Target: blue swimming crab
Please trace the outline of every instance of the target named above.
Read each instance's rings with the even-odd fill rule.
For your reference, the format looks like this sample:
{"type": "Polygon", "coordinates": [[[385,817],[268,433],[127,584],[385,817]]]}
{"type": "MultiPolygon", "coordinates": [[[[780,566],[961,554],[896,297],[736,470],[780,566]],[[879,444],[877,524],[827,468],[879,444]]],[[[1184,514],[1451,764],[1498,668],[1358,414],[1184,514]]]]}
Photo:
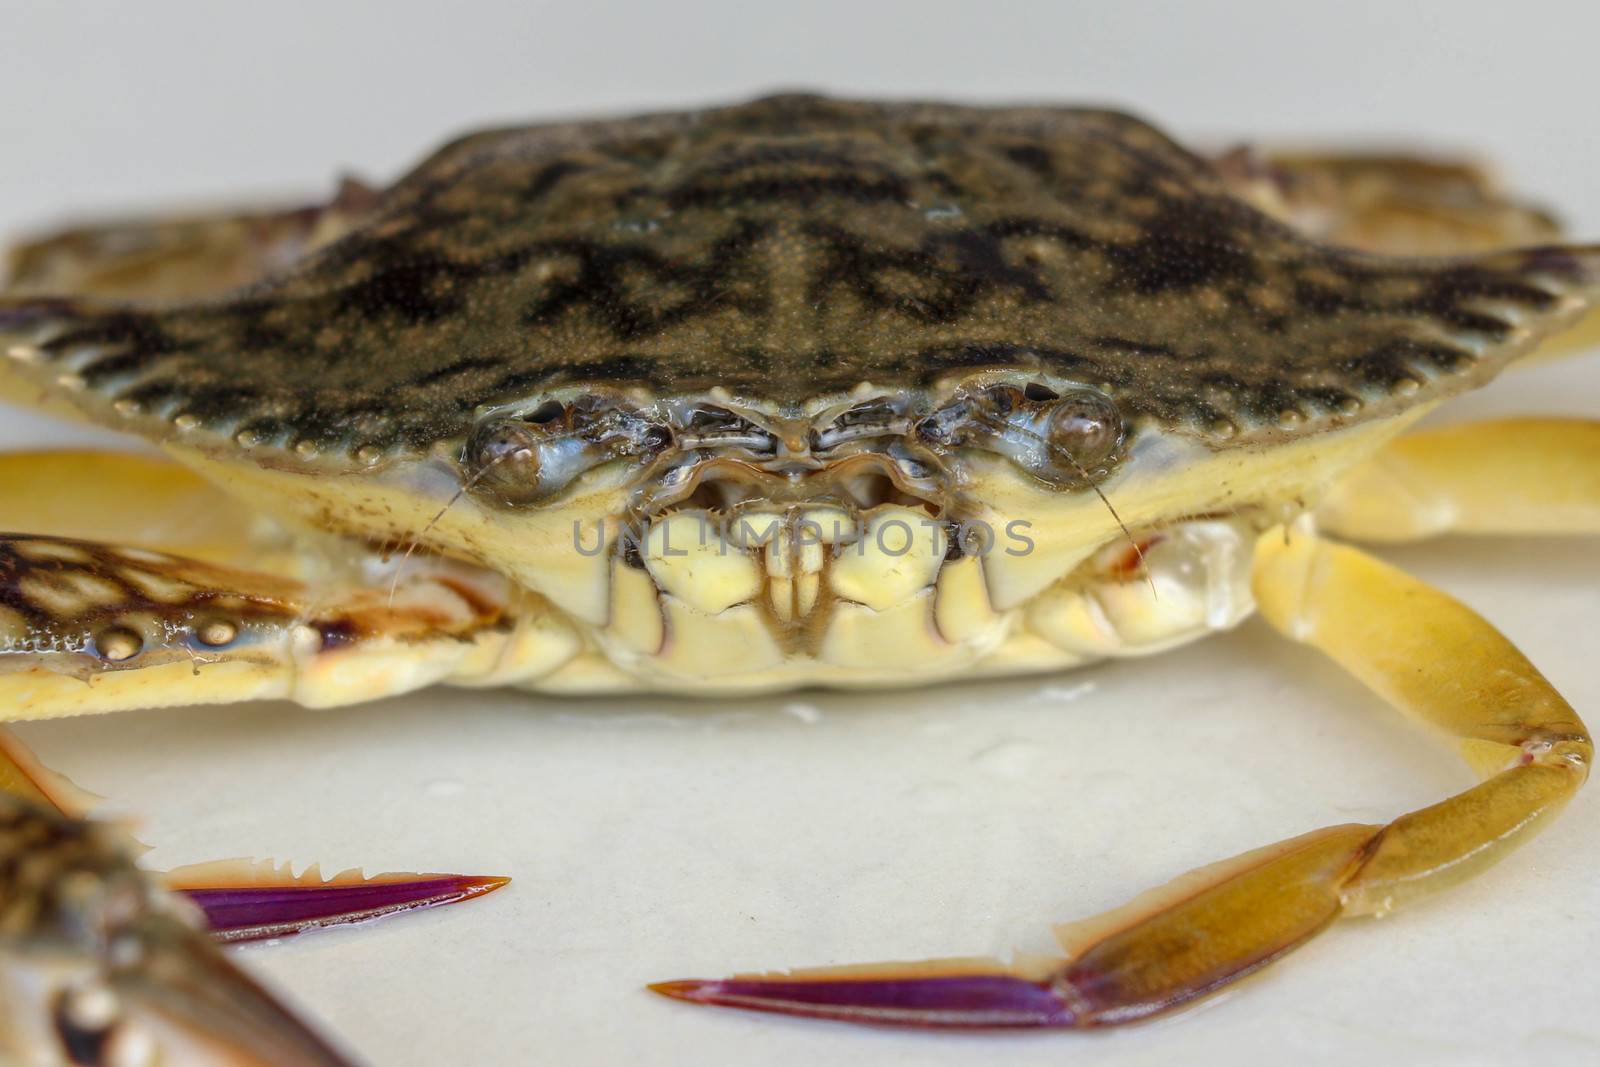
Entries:
{"type": "MultiPolygon", "coordinates": [[[[1286,638],[1323,651],[1389,703],[1453,736],[1480,784],[1383,825],[1335,825],[1213,865],[1064,935],[1061,955],[874,965],[662,982],[652,989],[681,1001],[893,1026],[1094,1028],[1169,1012],[1259,969],[1345,916],[1385,914],[1477,873],[1544,826],[1585,780],[1593,745],[1579,717],[1520,651],[1466,607],[1345,542],[1410,540],[1452,533],[1600,533],[1600,422],[1532,419],[1413,431],[1421,416],[1528,354],[1579,348],[1594,335],[1600,248],[1561,243],[1554,224],[1463,163],[1361,153],[1189,152],[1143,121],[1102,110],[865,102],[787,95],[727,108],[491,131],[455,140],[385,190],[348,180],[325,204],[91,225],[22,244],[0,303],[0,395],[146,438],[167,456],[46,452],[0,457],[0,714],[16,721],[160,705],[286,698],[314,707],[365,701],[437,683],[578,693],[716,693],[894,685],[1054,670],[1169,649],[1260,614],[1286,638]]],[[[478,894],[501,882],[448,875],[295,880],[264,870],[154,873],[60,781],[7,738],[0,784],[0,1050],[24,1063],[349,1063],[227,960],[211,940],[340,922],[478,894]]]]}

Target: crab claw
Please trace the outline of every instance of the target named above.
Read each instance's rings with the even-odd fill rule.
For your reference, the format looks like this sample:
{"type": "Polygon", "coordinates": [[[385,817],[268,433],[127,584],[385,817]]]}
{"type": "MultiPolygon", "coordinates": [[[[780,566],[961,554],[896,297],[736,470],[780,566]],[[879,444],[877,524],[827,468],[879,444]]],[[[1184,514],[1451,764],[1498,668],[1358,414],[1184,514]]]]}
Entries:
{"type": "Polygon", "coordinates": [[[1362,862],[1383,827],[1352,824],[1325,828],[1193,871],[1110,912],[1055,928],[1064,956],[1019,956],[1010,966],[998,960],[950,960],[795,971],[790,973],[668,982],[649,987],[662,995],[697,1003],[873,1024],[938,1028],[1093,1028],[1130,1023],[1172,1011],[1251,974],[1307,941],[1339,916],[1344,907],[1344,883],[1362,862]]]}
{"type": "Polygon", "coordinates": [[[718,980],[681,980],[652,984],[649,989],[665,996],[694,1003],[870,1024],[947,1029],[972,1028],[1056,1028],[1082,1025],[1078,1012],[1045,973],[1034,978],[1026,969],[1008,968],[998,960],[955,960],[804,970],[780,974],[739,976],[718,980]]]}
{"type": "MultiPolygon", "coordinates": [[[[367,877],[355,868],[324,879],[315,865],[296,877],[286,863],[232,859],[184,866],[158,875],[166,889],[183,895],[198,907],[216,940],[234,942],[286,937],[322,928],[369,921],[391,915],[461,902],[489,893],[509,883],[509,877],[388,873],[367,877]]],[[[86,817],[100,799],[44,765],[12,732],[0,727],[0,791],[43,806],[68,817],[86,817]]]]}
{"type": "Polygon", "coordinates": [[[0,791],[0,993],[0,1063],[167,1064],[177,1067],[347,1067],[350,1063],[254,981],[230,963],[192,909],[177,901],[135,863],[133,842],[114,824],[68,817],[49,806],[0,791]]]}
{"type": "Polygon", "coordinates": [[[384,874],[366,878],[354,869],[324,880],[315,866],[299,877],[270,862],[225,861],[176,869],[163,876],[167,888],[185,896],[199,908],[216,940],[234,942],[285,937],[327,927],[368,921],[404,912],[456,903],[487,894],[509,883],[509,878],[444,874],[384,874]]]}
{"type": "Polygon", "coordinates": [[[147,915],[121,934],[126,957],[108,974],[103,985],[118,1008],[114,1029],[96,1029],[74,1020],[73,1000],[66,1000],[57,1008],[57,1031],[67,1038],[74,1025],[88,1042],[118,1041],[141,1044],[160,1055],[159,1062],[210,1067],[352,1067],[354,1062],[333,1048],[243,972],[231,965],[209,939],[173,916],[147,915]]]}

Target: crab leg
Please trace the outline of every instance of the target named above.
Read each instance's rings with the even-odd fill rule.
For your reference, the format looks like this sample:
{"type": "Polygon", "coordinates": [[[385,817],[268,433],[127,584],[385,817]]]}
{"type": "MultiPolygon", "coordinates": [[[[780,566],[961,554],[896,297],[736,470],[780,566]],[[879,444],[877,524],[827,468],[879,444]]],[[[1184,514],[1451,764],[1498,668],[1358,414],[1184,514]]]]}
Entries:
{"type": "Polygon", "coordinates": [[[0,1062],[50,1065],[116,1063],[272,1067],[348,1067],[349,1062],[252,980],[228,962],[195,923],[193,912],[174,901],[132,862],[130,844],[110,825],[63,817],[46,806],[0,792],[0,1062]]]}
{"type": "Polygon", "coordinates": [[[1444,533],[1489,534],[1600,534],[1600,422],[1580,419],[1526,418],[1463,424],[1415,432],[1395,440],[1337,484],[1318,509],[1318,526],[1341,536],[1376,542],[1413,541],[1444,533]]]}
{"type": "Polygon", "coordinates": [[[1546,212],[1507,196],[1492,173],[1471,159],[1414,156],[1376,152],[1312,152],[1242,147],[1216,157],[1215,166],[1236,193],[1259,208],[1326,242],[1400,255],[1458,254],[1545,243],[1559,238],[1560,228],[1546,212]]]}
{"type": "Polygon", "coordinates": [[[539,676],[578,652],[578,638],[556,615],[491,572],[438,558],[410,557],[397,578],[370,548],[327,540],[307,545],[176,463],[154,457],[108,452],[65,451],[0,455],[0,521],[17,533],[0,533],[0,702],[0,718],[15,720],[139,707],[283,697],[316,707],[376,699],[441,681],[473,685],[509,684],[539,676]],[[121,544],[97,540],[114,523],[121,544]]]}
{"type": "MultiPolygon", "coordinates": [[[[443,678],[465,684],[516,679],[564,659],[568,633],[540,614],[521,611],[499,578],[437,561],[416,561],[409,581],[361,586],[354,579],[320,590],[295,576],[330,568],[279,532],[266,531],[237,503],[176,464],[150,457],[115,453],[62,452],[0,456],[0,484],[6,487],[7,521],[52,534],[0,536],[0,701],[0,713],[15,720],[177,702],[217,702],[278,694],[316,705],[371,698],[443,678]],[[104,529],[110,515],[133,545],[120,548],[78,539],[104,529]]],[[[442,874],[340,874],[324,880],[315,868],[297,877],[270,863],[234,859],[168,872],[165,883],[198,904],[219,939],[276,937],[470,899],[504,885],[506,879],[442,874]]],[[[93,801],[41,766],[13,735],[0,733],[0,787],[71,817],[84,817],[93,801]]]]}
{"type": "Polygon", "coordinates": [[[228,860],[175,869],[160,876],[166,888],[185,897],[199,909],[216,940],[230,943],[289,937],[315,930],[370,921],[406,912],[467,901],[505,886],[511,879],[503,877],[392,873],[365,876],[355,869],[324,879],[316,867],[294,877],[286,866],[267,861],[228,860]]]}
{"type": "MultiPolygon", "coordinates": [[[[544,645],[540,626],[515,619],[501,587],[467,572],[434,570],[398,587],[392,604],[383,590],[347,588],[327,598],[300,581],[141,550],[55,537],[0,535],[0,705],[15,719],[29,719],[164,704],[288,697],[309,705],[345,704],[446,679],[471,680],[518,673],[544,645]]],[[[173,872],[167,883],[197,902],[220,936],[232,940],[273,937],[469,899],[504,885],[505,879],[441,874],[362,877],[350,871],[329,880],[236,861],[173,872]]],[[[84,814],[11,738],[5,738],[0,786],[71,817],[84,814]]]]}
{"type": "Polygon", "coordinates": [[[575,649],[575,638],[560,623],[543,613],[521,611],[503,580],[485,572],[435,561],[389,590],[352,585],[322,590],[299,580],[135,548],[58,537],[0,534],[0,705],[12,719],[32,719],[151,706],[287,698],[311,707],[345,704],[412,690],[439,681],[485,684],[516,680],[559,663],[575,649]]]}
{"type": "Polygon", "coordinates": [[[221,293],[256,280],[342,232],[352,220],[376,202],[377,193],[358,182],[346,178],[332,203],[291,207],[258,207],[199,214],[145,217],[93,223],[38,237],[12,248],[7,258],[6,286],[16,293],[63,293],[139,299],[191,298],[221,293]]]}
{"type": "Polygon", "coordinates": [[[1340,916],[1383,914],[1469,877],[1495,862],[1546,824],[1585,780],[1593,746],[1579,717],[1519,651],[1482,619],[1454,600],[1358,551],[1280,529],[1267,533],[1258,544],[1253,585],[1263,614],[1286,636],[1318,648],[1400,709],[1453,735],[1482,784],[1389,824],[1333,826],[1199,871],[1096,920],[1058,930],[1069,958],[925,962],[669,982],[651,988],[687,1001],[861,1022],[932,1027],[1096,1027],[1136,1021],[1176,1008],[1255,971],[1304,942],[1340,916]]]}
{"type": "Polygon", "coordinates": [[[5,529],[83,540],[98,540],[114,525],[119,543],[213,563],[290,576],[305,574],[308,561],[283,532],[180,464],[155,455],[88,450],[0,453],[0,501],[5,529]]]}
{"type": "MultiPolygon", "coordinates": [[[[365,876],[355,869],[324,879],[316,866],[295,877],[287,864],[239,859],[208,862],[153,874],[167,890],[182,895],[197,907],[217,941],[231,942],[286,937],[318,929],[373,920],[405,912],[468,900],[505,886],[510,879],[497,877],[394,873],[365,876]]],[[[67,819],[86,820],[97,799],[47,767],[9,730],[0,729],[0,792],[47,809],[67,819]]]]}
{"type": "MultiPolygon", "coordinates": [[[[1546,244],[1560,239],[1562,226],[1540,207],[1507,195],[1493,173],[1472,159],[1373,152],[1283,150],[1242,146],[1215,157],[1212,165],[1240,198],[1320,242],[1402,257],[1459,255],[1546,244]]],[[[1542,342],[1523,364],[1542,362],[1592,350],[1600,341],[1600,311],[1592,308],[1574,324],[1542,342]]]]}

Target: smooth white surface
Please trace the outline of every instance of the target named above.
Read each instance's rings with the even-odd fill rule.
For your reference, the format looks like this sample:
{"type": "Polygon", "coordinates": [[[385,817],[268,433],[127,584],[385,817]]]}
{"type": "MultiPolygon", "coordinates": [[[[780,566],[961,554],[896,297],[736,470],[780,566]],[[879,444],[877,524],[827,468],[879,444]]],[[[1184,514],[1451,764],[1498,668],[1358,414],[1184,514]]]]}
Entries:
{"type": "MultiPolygon", "coordinates": [[[[1039,680],[894,693],[724,701],[537,699],[510,693],[431,692],[346,711],[308,712],[280,705],[153,712],[23,727],[46,760],[140,816],[157,865],[246,853],[349,866],[512,874],[510,889],[468,906],[241,953],[375,1065],[690,1063],[1138,1064],[1244,1062],[1578,1063],[1600,1060],[1600,792],[1592,789],[1521,856],[1446,898],[1383,921],[1346,923],[1235,993],[1173,1020],[1114,1034],[939,1037],[695,1010],[642,994],[646,980],[784,966],[1044,947],[1048,922],[1091,913],[1201,863],[1334,821],[1380,821],[1468,784],[1467,771],[1322,661],[1255,624],[1175,654],[1039,680]]],[[[1092,99],[1135,107],[1188,136],[1333,136],[1479,146],[1591,236],[1600,236],[1600,145],[1592,129],[1600,9],[1584,4],[1281,5],[694,3],[670,4],[168,4],[16,5],[5,13],[6,57],[0,64],[0,232],[80,212],[260,191],[323,190],[341,166],[386,178],[449,132],[487,121],[700,102],[793,85],[896,95],[1092,99]]],[[[1386,554],[1491,616],[1593,721],[1599,708],[1600,539],[1457,541],[1386,554]]],[[[1600,356],[1514,375],[1448,413],[1549,412],[1600,417],[1600,356]]],[[[75,432],[3,409],[0,447],[34,447],[75,432]]]]}

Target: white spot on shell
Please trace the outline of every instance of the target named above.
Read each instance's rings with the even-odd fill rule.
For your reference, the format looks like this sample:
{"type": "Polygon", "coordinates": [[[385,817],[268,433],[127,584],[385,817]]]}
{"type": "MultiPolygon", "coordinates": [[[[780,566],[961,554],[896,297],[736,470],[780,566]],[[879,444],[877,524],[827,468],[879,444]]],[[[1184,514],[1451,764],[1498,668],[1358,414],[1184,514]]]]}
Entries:
{"type": "Polygon", "coordinates": [[[231,643],[238,636],[238,627],[232,621],[221,619],[209,620],[197,629],[196,636],[203,644],[213,647],[217,647],[231,643]]]}
{"type": "Polygon", "coordinates": [[[131,630],[121,627],[115,627],[98,633],[95,638],[95,646],[102,658],[114,662],[123,662],[138,654],[143,649],[143,639],[131,630]]]}
{"type": "Polygon", "coordinates": [[[318,630],[313,626],[303,623],[295,626],[291,633],[290,642],[293,653],[296,659],[303,660],[320,652],[322,647],[322,637],[318,630]]]}

